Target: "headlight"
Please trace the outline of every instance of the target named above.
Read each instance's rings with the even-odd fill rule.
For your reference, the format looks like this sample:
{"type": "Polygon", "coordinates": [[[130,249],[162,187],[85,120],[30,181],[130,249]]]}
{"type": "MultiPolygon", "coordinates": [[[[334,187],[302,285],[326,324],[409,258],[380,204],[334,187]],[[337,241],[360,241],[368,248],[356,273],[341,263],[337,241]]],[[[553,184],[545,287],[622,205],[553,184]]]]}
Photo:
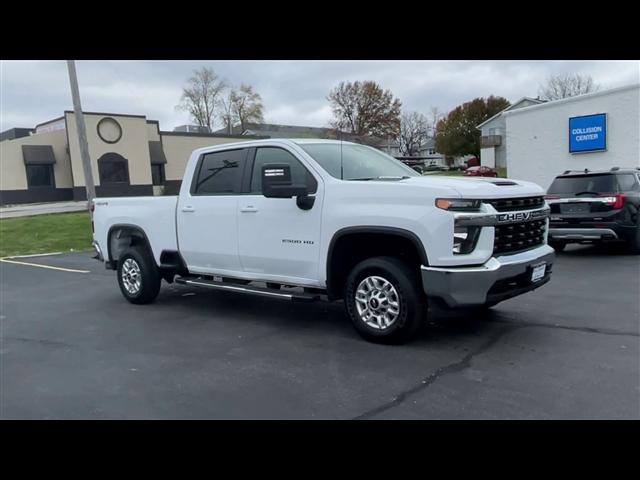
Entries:
{"type": "Polygon", "coordinates": [[[481,227],[471,226],[469,227],[455,227],[454,231],[453,252],[455,254],[466,254],[471,252],[475,248],[481,227]]]}
{"type": "Polygon", "coordinates": [[[444,210],[453,211],[478,211],[481,206],[481,200],[471,199],[452,199],[438,198],[435,203],[437,207],[444,210]]]}

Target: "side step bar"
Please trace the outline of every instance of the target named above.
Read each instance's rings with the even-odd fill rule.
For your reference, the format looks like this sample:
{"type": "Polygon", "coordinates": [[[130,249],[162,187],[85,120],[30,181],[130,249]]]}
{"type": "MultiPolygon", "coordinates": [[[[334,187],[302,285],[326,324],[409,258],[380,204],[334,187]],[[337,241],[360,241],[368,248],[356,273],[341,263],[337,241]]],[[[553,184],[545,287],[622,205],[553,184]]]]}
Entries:
{"type": "Polygon", "coordinates": [[[321,295],[317,294],[294,292],[288,292],[274,289],[245,285],[236,285],[225,282],[216,281],[197,278],[181,277],[176,277],[175,282],[179,284],[196,286],[219,290],[223,290],[281,299],[300,302],[310,302],[322,300],[321,295]]]}

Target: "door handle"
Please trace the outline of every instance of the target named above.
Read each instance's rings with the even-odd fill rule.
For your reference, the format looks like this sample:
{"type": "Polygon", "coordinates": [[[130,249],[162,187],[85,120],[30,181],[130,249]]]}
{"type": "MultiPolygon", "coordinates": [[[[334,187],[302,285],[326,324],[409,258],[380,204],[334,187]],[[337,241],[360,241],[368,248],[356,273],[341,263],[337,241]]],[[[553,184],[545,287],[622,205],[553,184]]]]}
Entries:
{"type": "Polygon", "coordinates": [[[248,205],[240,208],[240,211],[243,212],[255,212],[259,211],[252,205],[248,205]]]}
{"type": "Polygon", "coordinates": [[[195,209],[191,206],[186,206],[182,208],[182,210],[183,212],[188,213],[195,212],[195,209]]]}

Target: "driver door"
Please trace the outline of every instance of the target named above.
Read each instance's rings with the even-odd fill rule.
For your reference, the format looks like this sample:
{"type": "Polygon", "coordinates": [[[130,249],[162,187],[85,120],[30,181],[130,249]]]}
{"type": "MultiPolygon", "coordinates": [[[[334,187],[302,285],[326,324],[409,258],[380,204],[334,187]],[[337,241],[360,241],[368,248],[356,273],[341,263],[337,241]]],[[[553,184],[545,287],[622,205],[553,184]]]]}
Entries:
{"type": "Polygon", "coordinates": [[[248,162],[249,182],[249,193],[241,197],[239,204],[238,219],[239,251],[240,261],[245,272],[252,274],[255,278],[284,283],[316,284],[318,279],[318,266],[323,189],[320,177],[316,178],[310,169],[290,151],[281,147],[257,147],[252,153],[248,162]],[[267,198],[262,195],[262,166],[268,164],[289,164],[291,171],[292,182],[296,184],[306,184],[309,194],[316,198],[311,209],[305,211],[297,206],[296,198],[267,198]]]}

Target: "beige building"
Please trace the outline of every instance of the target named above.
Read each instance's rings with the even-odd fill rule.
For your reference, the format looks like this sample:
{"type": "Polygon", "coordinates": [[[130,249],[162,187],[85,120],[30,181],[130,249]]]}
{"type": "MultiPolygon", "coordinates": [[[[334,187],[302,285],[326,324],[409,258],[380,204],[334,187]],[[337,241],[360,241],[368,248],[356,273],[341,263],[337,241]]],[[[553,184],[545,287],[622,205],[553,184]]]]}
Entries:
{"type": "MultiPolygon", "coordinates": [[[[178,193],[188,157],[194,149],[207,146],[268,137],[264,136],[161,131],[158,122],[139,115],[84,112],[88,144],[97,196],[157,195],[178,193]]],[[[13,129],[0,133],[0,205],[86,199],[85,180],[81,161],[75,116],[72,111],[65,111],[63,116],[40,124],[32,129],[13,129]]]]}

